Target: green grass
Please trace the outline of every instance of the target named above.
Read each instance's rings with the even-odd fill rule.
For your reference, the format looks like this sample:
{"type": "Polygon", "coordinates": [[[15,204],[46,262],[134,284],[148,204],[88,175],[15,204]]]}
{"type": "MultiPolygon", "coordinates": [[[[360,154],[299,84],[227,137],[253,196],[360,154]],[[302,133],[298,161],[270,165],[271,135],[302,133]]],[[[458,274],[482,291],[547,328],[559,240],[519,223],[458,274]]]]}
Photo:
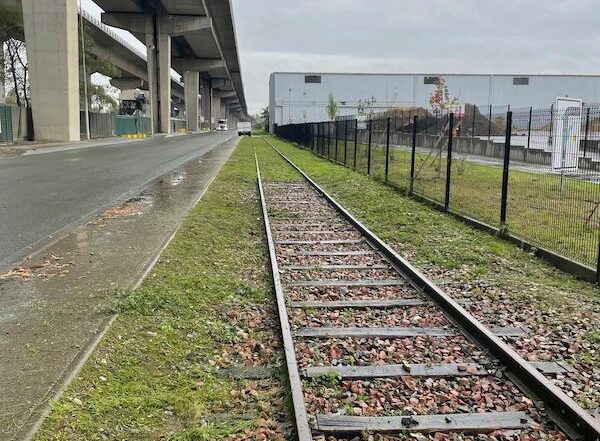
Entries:
{"type": "MultiPolygon", "coordinates": [[[[568,177],[564,178],[553,174],[529,172],[511,169],[509,180],[507,228],[511,233],[524,238],[538,246],[546,248],[591,267],[595,267],[598,250],[598,238],[600,223],[600,210],[596,210],[600,200],[600,185],[568,177]]],[[[466,161],[463,154],[454,156],[451,178],[450,209],[469,216],[494,226],[499,226],[501,198],[502,167],[486,165],[466,161]]],[[[414,185],[414,192],[443,204],[445,197],[447,159],[420,153],[416,153],[416,179],[414,185]]],[[[402,190],[407,190],[410,183],[410,168],[411,154],[408,150],[390,149],[388,182],[402,190]]],[[[378,142],[374,142],[371,151],[371,177],[385,181],[385,146],[378,142]]],[[[358,143],[356,150],[356,170],[367,173],[368,146],[358,143]]],[[[354,163],[354,143],[349,141],[347,151],[347,164],[352,167],[354,163]]],[[[343,141],[339,147],[338,162],[343,162],[343,141]]],[[[329,155],[334,158],[333,148],[329,155]]]]}
{"type": "MultiPolygon", "coordinates": [[[[266,433],[269,439],[286,439],[275,430],[284,431],[289,403],[285,372],[282,367],[282,354],[277,346],[279,329],[270,276],[257,194],[253,139],[245,137],[201,202],[190,212],[176,236],[139,290],[120,293],[111,308],[120,314],[77,378],[58,402],[51,403],[52,410],[37,438],[41,440],[149,439],[194,440],[247,439],[257,433],[266,433]],[[272,367],[276,374],[274,378],[262,381],[235,379],[218,372],[219,368],[244,365],[249,362],[272,367]]],[[[274,160],[272,175],[286,176],[277,165],[281,160],[271,155],[263,161],[266,170],[274,160]]],[[[265,149],[261,142],[258,151],[265,149]]]]}
{"type": "MultiPolygon", "coordinates": [[[[278,326],[257,195],[254,153],[256,147],[264,180],[294,181],[301,178],[259,138],[245,138],[200,203],[189,213],[176,237],[139,290],[120,292],[111,308],[120,314],[76,380],[56,403],[37,438],[41,440],[130,440],[243,440],[263,432],[270,441],[290,438],[273,432],[289,421],[289,397],[278,339],[278,326]],[[221,367],[242,366],[249,361],[274,368],[275,378],[258,381],[233,379],[218,372],[221,367]]],[[[316,158],[313,154],[278,140],[272,141],[368,226],[443,286],[459,286],[491,296],[507,293],[519,307],[552,312],[541,319],[590,327],[584,338],[591,345],[579,355],[582,363],[598,363],[598,314],[586,311],[585,302],[598,301],[597,288],[563,273],[506,242],[469,227],[455,219],[403,196],[400,192],[349,169],[316,158]]]]}
{"type": "Polygon", "coordinates": [[[342,202],[371,227],[385,240],[388,240],[420,267],[433,265],[448,269],[469,268],[461,277],[468,279],[478,278],[482,275],[492,276],[497,280],[510,280],[511,286],[516,279],[528,286],[537,283],[545,287],[574,290],[597,300],[597,288],[560,271],[543,261],[525,252],[508,242],[472,228],[456,219],[405,196],[400,192],[360,173],[324,160],[317,160],[310,151],[300,149],[281,140],[273,138],[272,142],[342,202]],[[499,265],[509,259],[509,263],[499,265]]]}

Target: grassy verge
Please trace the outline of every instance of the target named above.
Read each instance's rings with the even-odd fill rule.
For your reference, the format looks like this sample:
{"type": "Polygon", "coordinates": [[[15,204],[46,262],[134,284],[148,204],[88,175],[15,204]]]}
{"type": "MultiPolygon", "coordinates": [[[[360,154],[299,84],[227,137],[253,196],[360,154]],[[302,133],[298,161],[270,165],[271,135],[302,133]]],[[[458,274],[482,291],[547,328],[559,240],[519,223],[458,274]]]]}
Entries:
{"type": "MultiPolygon", "coordinates": [[[[38,440],[107,439],[237,440],[253,439],[283,440],[289,438],[287,386],[278,332],[279,327],[273,295],[257,195],[253,140],[245,137],[200,203],[189,213],[177,235],[139,290],[122,293],[112,308],[121,313],[76,380],[58,402],[52,403],[52,411],[38,436],[38,440]],[[262,379],[243,379],[258,374],[262,379]]],[[[268,169],[270,157],[278,164],[278,159],[271,155],[263,161],[268,169]]]]}
{"type": "MultiPolygon", "coordinates": [[[[551,174],[524,171],[512,168],[509,182],[507,227],[515,234],[526,238],[539,246],[545,247],[589,266],[596,267],[598,230],[600,224],[600,211],[596,209],[600,199],[600,187],[597,183],[551,174]]],[[[480,164],[464,160],[464,155],[456,154],[453,162],[450,201],[450,208],[495,226],[499,224],[502,177],[502,167],[480,164]]],[[[416,178],[414,191],[444,204],[446,172],[446,159],[423,153],[416,153],[416,178]]],[[[411,153],[395,148],[390,151],[389,182],[403,189],[409,187],[411,153]]],[[[342,163],[345,155],[347,164],[365,173],[367,169],[368,146],[359,143],[356,148],[356,161],[354,157],[354,143],[350,140],[345,153],[344,142],[338,142],[337,160],[342,163]]],[[[382,181],[385,177],[385,148],[380,135],[374,138],[371,154],[371,176],[382,181]]],[[[335,146],[330,146],[329,155],[335,158],[335,146]]],[[[322,151],[327,154],[326,144],[322,151]]]]}
{"type": "Polygon", "coordinates": [[[404,196],[399,192],[359,173],[324,160],[319,160],[311,153],[274,138],[272,142],[371,228],[384,240],[391,244],[440,285],[497,299],[505,298],[518,308],[531,311],[533,322],[541,327],[557,326],[557,332],[561,331],[560,325],[569,327],[575,337],[582,340],[582,351],[579,355],[587,362],[598,364],[600,360],[600,342],[592,324],[600,321],[600,300],[597,287],[558,270],[545,262],[507,242],[470,227],[454,218],[404,196]]]}

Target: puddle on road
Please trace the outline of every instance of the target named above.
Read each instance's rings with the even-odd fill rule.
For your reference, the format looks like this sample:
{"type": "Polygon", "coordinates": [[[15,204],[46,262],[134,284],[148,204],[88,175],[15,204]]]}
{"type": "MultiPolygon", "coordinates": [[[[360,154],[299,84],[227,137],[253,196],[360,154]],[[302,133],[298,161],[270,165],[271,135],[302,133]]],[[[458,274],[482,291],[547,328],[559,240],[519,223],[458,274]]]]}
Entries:
{"type": "Polygon", "coordinates": [[[187,174],[185,169],[180,169],[175,170],[175,171],[171,174],[169,182],[171,186],[177,186],[185,179],[186,175],[187,174]]]}

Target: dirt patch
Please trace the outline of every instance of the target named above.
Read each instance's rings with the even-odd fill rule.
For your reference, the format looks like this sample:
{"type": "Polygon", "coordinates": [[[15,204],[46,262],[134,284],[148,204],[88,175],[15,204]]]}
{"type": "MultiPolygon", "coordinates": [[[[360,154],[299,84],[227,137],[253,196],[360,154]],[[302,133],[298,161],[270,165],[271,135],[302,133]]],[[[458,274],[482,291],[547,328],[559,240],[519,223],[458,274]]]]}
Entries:
{"type": "Polygon", "coordinates": [[[108,220],[113,219],[136,216],[143,214],[150,206],[152,202],[152,198],[148,195],[140,196],[141,197],[132,198],[118,205],[107,209],[95,220],[90,223],[92,225],[99,225],[108,220]]]}

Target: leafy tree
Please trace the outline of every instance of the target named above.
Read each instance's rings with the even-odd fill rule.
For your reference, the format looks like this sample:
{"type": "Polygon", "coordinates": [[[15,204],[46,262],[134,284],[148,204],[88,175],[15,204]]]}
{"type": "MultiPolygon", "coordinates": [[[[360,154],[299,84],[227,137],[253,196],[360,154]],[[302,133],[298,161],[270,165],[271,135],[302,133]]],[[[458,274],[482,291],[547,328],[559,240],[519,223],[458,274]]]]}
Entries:
{"type": "Polygon", "coordinates": [[[334,121],[339,111],[338,104],[335,100],[333,93],[329,93],[328,100],[327,110],[330,121],[334,121]]]}
{"type": "Polygon", "coordinates": [[[88,86],[88,94],[90,106],[90,110],[98,112],[117,112],[119,108],[118,102],[116,100],[109,92],[109,88],[112,86],[106,86],[100,85],[92,84],[88,86]]]}
{"type": "MultiPolygon", "coordinates": [[[[88,80],[88,100],[91,110],[100,111],[118,111],[118,103],[110,94],[105,86],[99,85],[91,84],[90,78],[84,78],[83,71],[83,49],[80,43],[79,48],[80,84],[80,107],[85,108],[85,85],[84,81],[88,80]]],[[[119,69],[112,63],[108,60],[100,58],[93,54],[93,50],[95,43],[91,35],[90,25],[84,24],[83,29],[85,53],[86,70],[89,76],[96,72],[109,77],[114,77],[120,74],[119,69]]],[[[81,26],[78,31],[81,44],[81,26]]]]}
{"type": "Polygon", "coordinates": [[[365,99],[359,99],[358,103],[357,104],[357,111],[358,115],[363,115],[367,114],[371,117],[374,112],[374,107],[376,103],[376,98],[372,95],[371,98],[365,99]]]}
{"type": "Polygon", "coordinates": [[[269,132],[269,108],[268,106],[261,109],[259,117],[261,121],[263,127],[265,131],[269,132]]]}
{"type": "Polygon", "coordinates": [[[429,99],[429,103],[434,113],[442,113],[446,110],[448,106],[454,102],[454,100],[450,101],[448,87],[444,78],[442,77],[438,77],[435,82],[435,87],[429,99]]]}

